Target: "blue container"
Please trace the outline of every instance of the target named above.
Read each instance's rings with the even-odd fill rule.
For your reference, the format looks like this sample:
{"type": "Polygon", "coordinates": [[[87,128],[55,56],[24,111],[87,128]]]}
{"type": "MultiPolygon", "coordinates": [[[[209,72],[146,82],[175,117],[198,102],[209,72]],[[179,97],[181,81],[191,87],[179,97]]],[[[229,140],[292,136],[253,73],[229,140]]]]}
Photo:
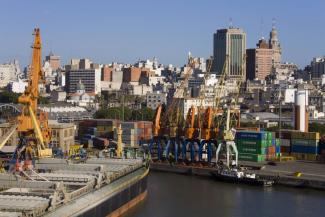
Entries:
{"type": "Polygon", "coordinates": [[[86,139],[91,139],[95,137],[94,135],[88,134],[84,134],[83,138],[86,139]]]}
{"type": "Polygon", "coordinates": [[[325,151],[325,143],[321,142],[319,144],[319,154],[321,154],[324,149],[325,151]]]}
{"type": "Polygon", "coordinates": [[[88,134],[95,135],[97,131],[97,128],[95,127],[90,127],[92,128],[88,128],[87,132],[88,134]]]}
{"type": "Polygon", "coordinates": [[[281,153],[281,147],[280,146],[276,146],[276,154],[281,153]]]}
{"type": "Polygon", "coordinates": [[[243,139],[260,140],[266,140],[267,138],[267,133],[265,132],[251,132],[244,131],[240,132],[236,132],[236,139],[243,139]]]}
{"type": "Polygon", "coordinates": [[[299,153],[314,154],[318,154],[318,147],[304,146],[299,145],[297,146],[298,145],[293,145],[291,149],[292,152],[295,153],[299,153]]]}

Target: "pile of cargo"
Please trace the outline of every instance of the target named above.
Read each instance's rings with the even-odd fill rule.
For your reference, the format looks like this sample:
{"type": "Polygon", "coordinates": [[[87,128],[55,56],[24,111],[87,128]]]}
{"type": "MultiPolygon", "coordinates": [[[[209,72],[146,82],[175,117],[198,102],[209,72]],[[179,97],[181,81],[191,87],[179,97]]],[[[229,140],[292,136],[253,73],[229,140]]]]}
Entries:
{"type": "MultiPolygon", "coordinates": [[[[135,122],[121,122],[122,136],[122,142],[127,145],[132,147],[138,145],[137,132],[137,123],[135,122]]],[[[117,142],[118,138],[117,129],[115,129],[114,132],[114,140],[116,140],[117,142]]]]}
{"type": "Polygon", "coordinates": [[[147,121],[138,121],[137,124],[137,130],[138,140],[147,141],[151,140],[152,136],[152,134],[153,122],[147,121]]]}
{"type": "MultiPolygon", "coordinates": [[[[145,142],[149,141],[152,137],[152,122],[144,121],[140,121],[136,122],[121,122],[122,136],[122,142],[127,145],[132,147],[135,146],[139,145],[140,142],[145,142]]],[[[114,134],[114,140],[118,141],[117,140],[117,129],[115,129],[114,134]]]]}
{"type": "Polygon", "coordinates": [[[292,131],[291,131],[283,130],[285,131],[281,131],[281,133],[277,132],[276,135],[277,139],[278,137],[280,141],[280,147],[282,155],[287,155],[287,156],[291,154],[291,137],[292,131]]]}
{"type": "Polygon", "coordinates": [[[291,155],[295,157],[298,160],[304,160],[313,161],[317,160],[317,157],[319,152],[318,148],[319,142],[319,133],[309,132],[300,132],[296,131],[298,132],[292,132],[291,137],[291,155]]]}
{"type": "Polygon", "coordinates": [[[295,159],[299,160],[316,161],[319,157],[320,151],[319,142],[320,138],[319,133],[315,132],[302,132],[295,130],[284,130],[280,132],[282,133],[277,133],[277,136],[280,137],[281,150],[281,154],[295,157],[295,159]]]}
{"type": "Polygon", "coordinates": [[[86,134],[88,134],[93,135],[97,137],[101,137],[111,139],[113,138],[114,129],[118,126],[119,122],[118,120],[110,119],[95,119],[93,120],[87,120],[81,121],[78,125],[78,134],[79,138],[81,138],[86,134]]]}
{"type": "Polygon", "coordinates": [[[236,133],[236,137],[235,141],[239,153],[238,158],[243,161],[264,162],[262,161],[274,159],[280,154],[279,141],[275,139],[274,135],[270,132],[263,131],[259,132],[255,131],[241,131],[236,133]]]}
{"type": "Polygon", "coordinates": [[[325,137],[324,137],[320,139],[319,144],[319,157],[318,157],[320,162],[325,163],[325,137]]]}

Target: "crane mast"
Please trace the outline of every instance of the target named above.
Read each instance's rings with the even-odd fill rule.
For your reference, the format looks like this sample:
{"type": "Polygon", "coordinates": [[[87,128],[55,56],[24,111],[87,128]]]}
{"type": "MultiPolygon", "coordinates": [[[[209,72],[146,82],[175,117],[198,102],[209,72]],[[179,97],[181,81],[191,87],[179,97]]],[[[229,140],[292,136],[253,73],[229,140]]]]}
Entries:
{"type": "Polygon", "coordinates": [[[33,51],[31,68],[28,85],[24,93],[18,98],[18,102],[23,106],[22,112],[20,116],[18,116],[18,131],[22,137],[37,138],[39,145],[37,145],[38,155],[40,157],[52,156],[52,150],[47,148],[48,145],[51,139],[51,134],[50,129],[48,125],[48,118],[47,113],[43,112],[38,109],[39,89],[39,84],[43,77],[41,63],[41,44],[40,29],[35,27],[34,32],[34,42],[32,47],[33,51]]]}

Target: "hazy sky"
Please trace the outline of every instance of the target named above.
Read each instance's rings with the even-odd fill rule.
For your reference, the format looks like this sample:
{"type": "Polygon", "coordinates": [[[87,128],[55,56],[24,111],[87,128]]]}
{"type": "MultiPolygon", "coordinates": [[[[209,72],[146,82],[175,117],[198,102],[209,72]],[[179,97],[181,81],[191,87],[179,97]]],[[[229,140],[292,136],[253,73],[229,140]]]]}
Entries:
{"type": "Polygon", "coordinates": [[[212,53],[213,35],[216,29],[228,27],[230,18],[232,18],[234,26],[243,28],[247,34],[247,48],[254,48],[258,39],[263,36],[267,38],[272,25],[272,18],[276,18],[276,22],[283,51],[283,60],[304,66],[315,56],[321,56],[325,54],[325,30],[324,26],[325,16],[325,0],[319,0],[179,0],[36,0],[1,0],[0,19],[1,23],[0,34],[0,62],[6,62],[15,57],[24,65],[30,62],[31,54],[30,46],[33,39],[31,34],[34,27],[40,26],[43,44],[43,55],[48,54],[50,50],[61,56],[64,65],[72,58],[89,58],[98,63],[108,63],[114,61],[132,63],[139,59],[157,57],[160,63],[166,64],[183,65],[186,60],[186,56],[189,50],[195,56],[209,57],[212,53]]]}

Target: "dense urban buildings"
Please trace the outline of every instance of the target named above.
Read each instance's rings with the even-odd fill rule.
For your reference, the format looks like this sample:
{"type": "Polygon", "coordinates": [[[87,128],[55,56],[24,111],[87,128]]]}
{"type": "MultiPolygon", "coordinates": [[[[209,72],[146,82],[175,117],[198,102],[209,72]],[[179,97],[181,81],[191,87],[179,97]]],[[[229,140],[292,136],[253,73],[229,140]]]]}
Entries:
{"type": "Polygon", "coordinates": [[[14,60],[13,62],[2,64],[0,64],[0,87],[6,87],[10,81],[15,80],[17,80],[18,76],[22,75],[21,74],[19,63],[17,60],[14,60]]]}

